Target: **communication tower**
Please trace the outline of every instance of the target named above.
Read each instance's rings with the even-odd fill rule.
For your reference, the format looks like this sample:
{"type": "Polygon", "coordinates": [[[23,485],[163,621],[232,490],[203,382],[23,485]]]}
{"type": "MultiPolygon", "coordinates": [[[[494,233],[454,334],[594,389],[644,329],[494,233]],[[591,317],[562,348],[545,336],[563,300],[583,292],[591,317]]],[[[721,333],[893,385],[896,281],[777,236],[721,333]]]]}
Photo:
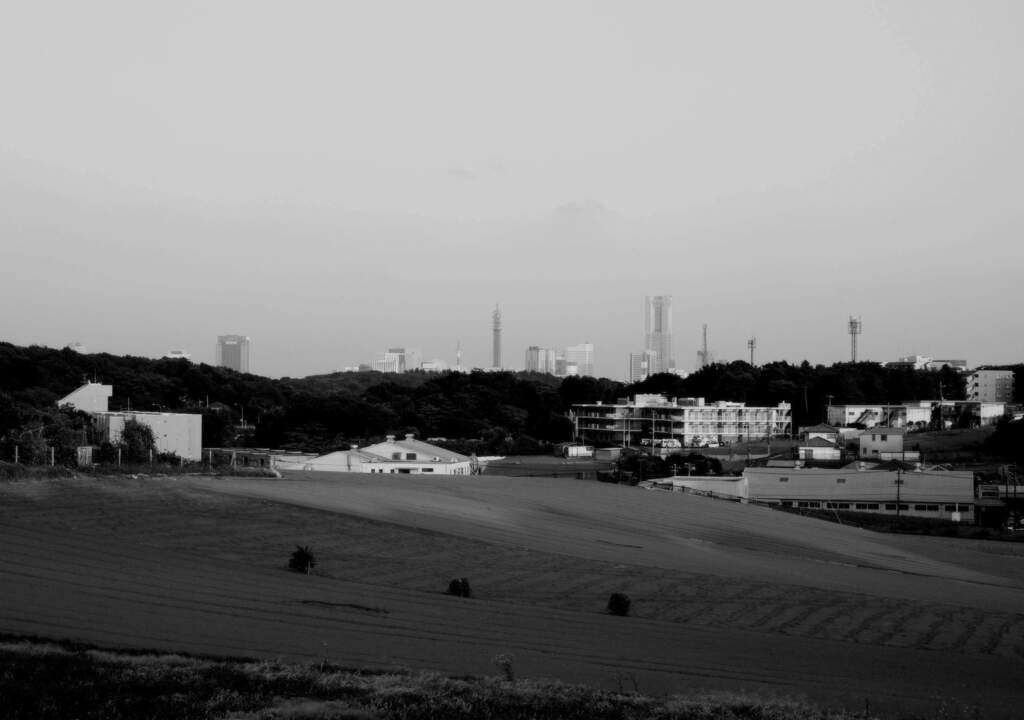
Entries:
{"type": "Polygon", "coordinates": [[[708,327],[706,323],[703,326],[703,338],[702,349],[698,351],[698,369],[703,368],[711,364],[711,359],[710,352],[708,348],[708,342],[707,331],[708,327]]]}
{"type": "Polygon", "coordinates": [[[862,333],[862,324],[861,319],[850,316],[848,325],[848,329],[851,339],[851,363],[857,363],[857,336],[862,333]]]}
{"type": "Polygon", "coordinates": [[[754,362],[755,349],[757,345],[756,337],[753,337],[748,340],[747,345],[750,352],[750,364],[753,368],[754,362]]]}
{"type": "Polygon", "coordinates": [[[493,322],[493,367],[499,370],[502,366],[501,353],[501,314],[500,307],[496,305],[492,316],[493,322]]]}

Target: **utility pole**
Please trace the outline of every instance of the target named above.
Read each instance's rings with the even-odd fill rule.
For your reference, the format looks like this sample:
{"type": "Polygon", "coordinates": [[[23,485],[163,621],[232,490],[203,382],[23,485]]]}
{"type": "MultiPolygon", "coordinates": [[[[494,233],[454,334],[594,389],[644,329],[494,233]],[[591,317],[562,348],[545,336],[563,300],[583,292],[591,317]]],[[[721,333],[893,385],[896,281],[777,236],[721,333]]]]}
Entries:
{"type": "Polygon", "coordinates": [[[896,491],[897,489],[896,498],[897,502],[896,504],[897,518],[899,518],[901,513],[901,489],[902,481],[901,476],[902,472],[902,468],[897,468],[896,491]]]}

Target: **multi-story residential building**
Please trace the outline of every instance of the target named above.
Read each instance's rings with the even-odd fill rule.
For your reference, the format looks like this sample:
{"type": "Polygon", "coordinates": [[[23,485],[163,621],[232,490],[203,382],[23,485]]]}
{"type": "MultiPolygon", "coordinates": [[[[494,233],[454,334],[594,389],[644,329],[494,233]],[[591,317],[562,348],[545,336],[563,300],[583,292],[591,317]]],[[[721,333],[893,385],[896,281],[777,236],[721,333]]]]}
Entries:
{"type": "Polygon", "coordinates": [[[830,405],[827,410],[827,423],[833,426],[862,426],[868,428],[878,425],[900,428],[912,428],[923,429],[927,427],[932,417],[932,401],[910,402],[896,405],[876,404],[842,404],[830,405]]]}
{"type": "Polygon", "coordinates": [[[979,368],[966,376],[966,396],[968,400],[983,402],[1013,402],[1014,376],[1012,369],[999,369],[979,368]]]}
{"type": "Polygon", "coordinates": [[[626,447],[639,447],[665,440],[678,440],[682,446],[694,447],[714,443],[730,443],[779,437],[789,437],[792,433],[792,412],[790,403],[781,403],[775,407],[747,407],[744,403],[728,402],[705,403],[704,398],[682,398],[670,400],[661,395],[640,395],[631,400],[621,399],[613,405],[599,403],[573,405],[573,414],[576,440],[596,445],[618,445],[626,447]]]}
{"type": "Polygon", "coordinates": [[[645,297],[645,311],[644,315],[645,329],[645,339],[644,350],[654,353],[654,365],[648,369],[649,374],[674,371],[675,367],[675,360],[672,335],[673,322],[672,317],[672,297],[668,295],[645,297]]]}
{"type": "Polygon", "coordinates": [[[567,347],[564,355],[566,363],[567,371],[570,366],[575,365],[576,369],[575,374],[587,376],[594,376],[594,346],[590,343],[584,343],[578,345],[567,347]]]}
{"type": "Polygon", "coordinates": [[[828,406],[827,417],[829,424],[839,427],[854,427],[872,428],[876,426],[899,428],[911,431],[938,427],[944,429],[952,427],[975,427],[993,425],[1005,414],[1005,402],[995,402],[936,400],[909,401],[900,405],[842,404],[828,406]]]}
{"type": "Polygon", "coordinates": [[[251,339],[247,336],[235,335],[223,335],[218,337],[216,352],[216,362],[217,366],[229,368],[238,372],[246,373],[250,372],[251,339]]]}

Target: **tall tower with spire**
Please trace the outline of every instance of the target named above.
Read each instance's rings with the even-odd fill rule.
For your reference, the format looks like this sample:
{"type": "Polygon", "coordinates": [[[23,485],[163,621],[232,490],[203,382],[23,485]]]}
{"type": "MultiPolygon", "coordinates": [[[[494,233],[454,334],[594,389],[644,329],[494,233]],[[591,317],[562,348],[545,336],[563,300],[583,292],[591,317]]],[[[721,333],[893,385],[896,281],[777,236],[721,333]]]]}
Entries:
{"type": "Polygon", "coordinates": [[[496,305],[492,316],[493,322],[493,362],[492,367],[498,369],[502,369],[501,340],[501,314],[500,307],[496,305]]]}

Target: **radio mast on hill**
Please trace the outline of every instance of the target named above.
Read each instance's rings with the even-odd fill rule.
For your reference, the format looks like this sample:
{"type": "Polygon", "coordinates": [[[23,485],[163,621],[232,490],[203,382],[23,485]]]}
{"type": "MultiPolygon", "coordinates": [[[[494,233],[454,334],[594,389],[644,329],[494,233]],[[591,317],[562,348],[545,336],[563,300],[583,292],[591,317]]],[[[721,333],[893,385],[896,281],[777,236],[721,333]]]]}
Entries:
{"type": "Polygon", "coordinates": [[[499,370],[502,366],[501,353],[501,314],[500,307],[496,305],[492,316],[493,320],[493,367],[499,370]]]}
{"type": "Polygon", "coordinates": [[[697,355],[698,357],[698,369],[708,366],[711,362],[711,355],[708,348],[707,331],[708,327],[706,323],[703,326],[703,340],[702,349],[698,351],[697,355]]]}
{"type": "Polygon", "coordinates": [[[753,368],[754,364],[754,352],[757,345],[756,337],[753,337],[748,340],[747,345],[749,349],[750,353],[750,364],[753,368]]]}
{"type": "Polygon", "coordinates": [[[857,363],[857,337],[862,331],[862,324],[861,319],[850,316],[848,326],[848,331],[851,337],[851,363],[857,363]]]}

